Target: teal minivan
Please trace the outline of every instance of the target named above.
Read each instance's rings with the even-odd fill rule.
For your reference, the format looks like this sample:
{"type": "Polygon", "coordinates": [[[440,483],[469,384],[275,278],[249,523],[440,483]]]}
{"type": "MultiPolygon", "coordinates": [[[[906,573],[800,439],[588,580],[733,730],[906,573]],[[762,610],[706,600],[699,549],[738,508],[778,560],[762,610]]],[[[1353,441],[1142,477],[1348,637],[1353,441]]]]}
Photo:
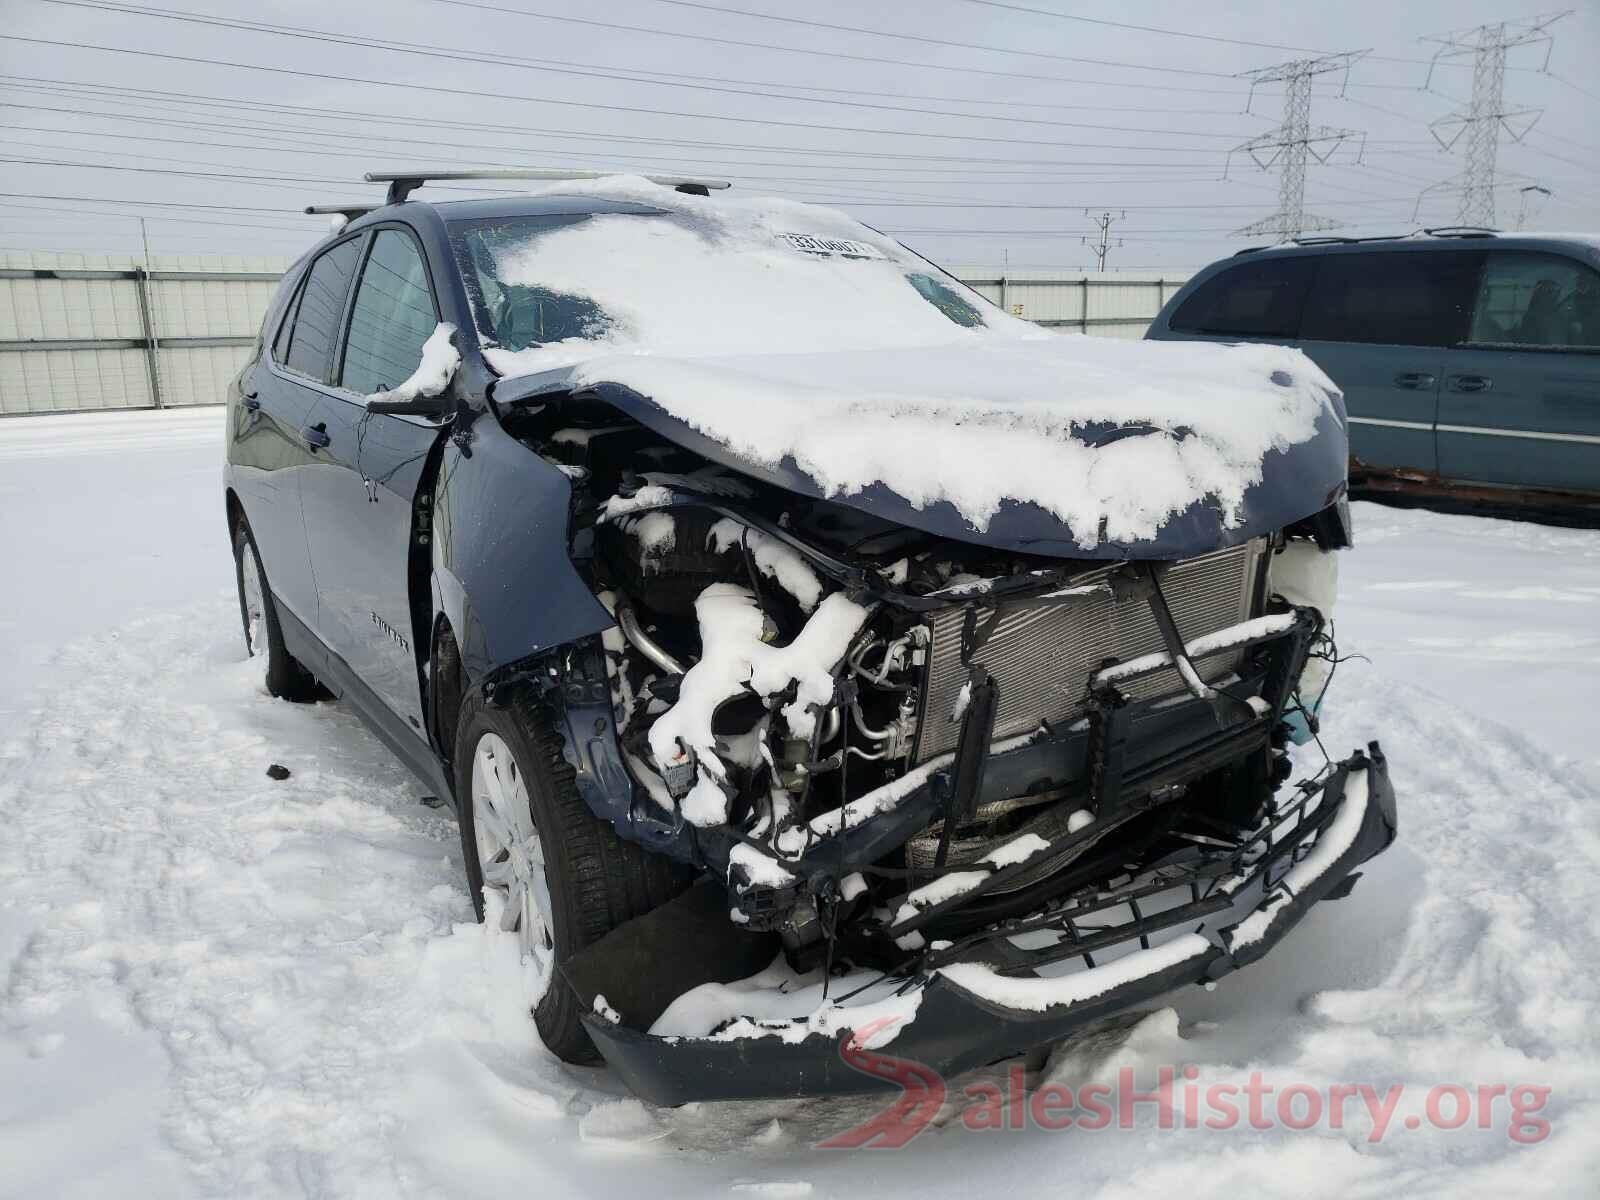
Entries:
{"type": "Polygon", "coordinates": [[[1167,304],[1146,333],[1148,338],[1271,342],[1299,347],[1331,376],[1346,395],[1353,476],[1600,495],[1600,236],[1500,233],[1484,230],[1439,230],[1406,237],[1304,239],[1277,247],[1245,250],[1198,273],[1167,304]]]}

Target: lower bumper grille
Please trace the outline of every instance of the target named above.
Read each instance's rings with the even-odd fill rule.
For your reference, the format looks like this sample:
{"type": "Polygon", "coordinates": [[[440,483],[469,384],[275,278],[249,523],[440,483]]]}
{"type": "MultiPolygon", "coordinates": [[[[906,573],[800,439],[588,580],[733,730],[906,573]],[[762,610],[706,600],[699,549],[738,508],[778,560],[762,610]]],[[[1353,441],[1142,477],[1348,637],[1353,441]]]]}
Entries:
{"type": "MultiPolygon", "coordinates": [[[[1089,676],[1111,657],[1123,660],[1163,649],[1161,634],[1145,601],[1117,601],[1108,595],[1080,605],[1020,609],[1003,617],[975,657],[997,681],[998,703],[994,732],[996,739],[1028,732],[1044,720],[1062,724],[1083,713],[1089,676]]],[[[1185,642],[1248,618],[1266,542],[1259,540],[1174,564],[1162,581],[1162,590],[1185,642]]],[[[969,671],[961,663],[961,637],[966,608],[958,605],[930,616],[931,639],[923,698],[923,721],[915,758],[918,763],[955,748],[961,724],[951,718],[969,671]]],[[[1184,690],[1175,672],[1165,671],[1129,683],[1123,690],[1136,699],[1148,699],[1184,690]]],[[[1224,676],[1239,664],[1244,652],[1233,650],[1208,657],[1198,668],[1208,682],[1224,676]]],[[[1095,583],[1116,567],[1110,566],[1086,573],[1073,583],[1095,583]]]]}

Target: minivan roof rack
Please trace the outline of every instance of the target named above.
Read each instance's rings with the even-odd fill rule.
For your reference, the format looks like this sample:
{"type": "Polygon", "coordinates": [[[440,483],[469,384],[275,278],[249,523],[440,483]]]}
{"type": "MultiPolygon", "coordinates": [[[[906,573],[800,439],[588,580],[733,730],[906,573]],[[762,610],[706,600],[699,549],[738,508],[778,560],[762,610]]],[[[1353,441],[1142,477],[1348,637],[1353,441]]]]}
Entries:
{"type": "Polygon", "coordinates": [[[1497,235],[1502,231],[1489,227],[1459,225],[1427,228],[1421,230],[1425,235],[1439,237],[1472,238],[1491,237],[1497,235]]]}
{"type": "MultiPolygon", "coordinates": [[[[494,168],[465,170],[422,170],[390,172],[367,172],[364,177],[366,182],[387,182],[389,186],[385,204],[397,204],[405,201],[411,192],[429,181],[487,180],[542,180],[547,181],[603,179],[619,172],[534,168],[494,168]]],[[[728,181],[672,176],[645,176],[648,180],[690,194],[706,196],[712,190],[723,190],[732,186],[728,181]]]]}
{"type": "Polygon", "coordinates": [[[1356,237],[1337,235],[1320,236],[1295,238],[1265,246],[1257,246],[1247,247],[1235,252],[1235,256],[1288,246],[1298,247],[1337,244],[1358,244],[1396,239],[1399,235],[1374,235],[1363,237],[1356,237]]]}

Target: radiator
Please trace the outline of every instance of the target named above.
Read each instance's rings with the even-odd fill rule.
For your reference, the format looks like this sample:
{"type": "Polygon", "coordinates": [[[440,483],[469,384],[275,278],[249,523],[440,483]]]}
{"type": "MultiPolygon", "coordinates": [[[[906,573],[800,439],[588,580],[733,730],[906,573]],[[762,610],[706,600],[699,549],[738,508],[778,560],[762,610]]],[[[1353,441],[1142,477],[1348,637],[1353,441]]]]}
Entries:
{"type": "MultiPolygon", "coordinates": [[[[1123,660],[1165,648],[1148,604],[1141,600],[1119,602],[1108,596],[1073,605],[1019,609],[1003,617],[974,657],[997,681],[998,703],[994,732],[997,739],[1031,731],[1042,721],[1068,723],[1083,713],[1089,675],[1111,657],[1123,660]]],[[[1267,543],[1259,540],[1174,564],[1162,581],[1162,591],[1185,642],[1248,618],[1267,543]]],[[[929,622],[931,636],[923,696],[923,719],[914,761],[920,762],[955,748],[961,725],[951,717],[969,671],[961,663],[961,637],[966,609],[959,605],[933,614],[929,622]]],[[[1183,691],[1175,671],[1165,670],[1124,685],[1124,692],[1140,700],[1183,691]]],[[[1237,668],[1245,651],[1234,649],[1208,657],[1196,666],[1209,683],[1237,668]]],[[[1107,566],[1073,579],[1074,584],[1094,583],[1115,567],[1107,566]]]]}

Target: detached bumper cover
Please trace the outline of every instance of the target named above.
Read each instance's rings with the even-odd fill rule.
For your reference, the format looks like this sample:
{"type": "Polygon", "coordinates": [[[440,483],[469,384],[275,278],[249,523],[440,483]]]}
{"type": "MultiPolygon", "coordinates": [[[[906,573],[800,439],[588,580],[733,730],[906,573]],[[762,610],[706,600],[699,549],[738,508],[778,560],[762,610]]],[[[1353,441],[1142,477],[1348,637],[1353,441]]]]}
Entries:
{"type": "MultiPolygon", "coordinates": [[[[1055,977],[989,965],[982,954],[935,970],[921,982],[916,1014],[888,1039],[873,1037],[874,1051],[928,1066],[948,1076],[1060,1039],[1085,1024],[1155,998],[1182,984],[1214,980],[1264,956],[1320,899],[1347,893],[1352,872],[1393,842],[1397,828],[1395,797],[1381,751],[1376,744],[1337,765],[1307,799],[1294,827],[1265,838],[1270,845],[1246,870],[1215,883],[1205,901],[1208,914],[1198,921],[1135,920],[1123,942],[1136,948],[1114,958],[1099,936],[1100,965],[1055,977]]],[[[895,1086],[850,1067],[840,1051],[852,1034],[732,1038],[657,1037],[589,1016],[586,1028],[608,1064],[642,1099],[669,1106],[692,1101],[868,1092],[895,1086]]]]}

